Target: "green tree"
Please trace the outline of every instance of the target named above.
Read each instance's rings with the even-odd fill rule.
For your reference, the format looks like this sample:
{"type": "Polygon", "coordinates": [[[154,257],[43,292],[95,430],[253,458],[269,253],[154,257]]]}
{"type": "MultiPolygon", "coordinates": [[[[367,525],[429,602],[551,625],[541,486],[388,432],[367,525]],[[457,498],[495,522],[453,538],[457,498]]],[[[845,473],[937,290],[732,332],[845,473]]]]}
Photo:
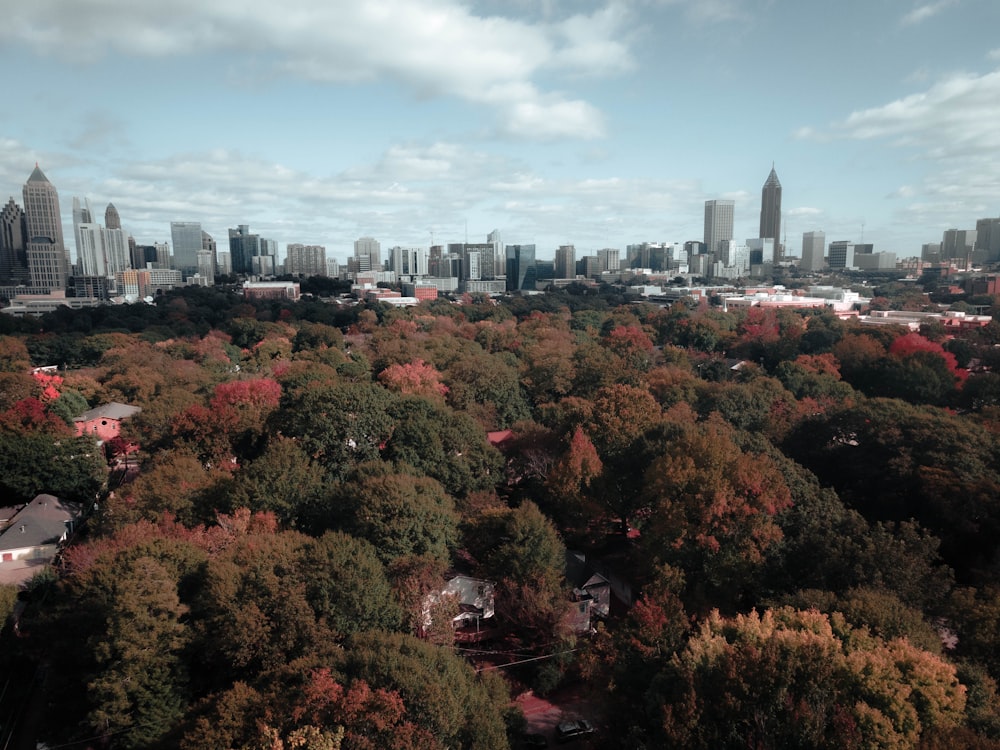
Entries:
{"type": "Polygon", "coordinates": [[[395,428],[385,446],[385,457],[400,463],[405,463],[440,482],[448,493],[456,497],[463,497],[472,491],[490,489],[496,486],[502,478],[502,460],[500,454],[487,441],[484,429],[465,414],[420,398],[410,397],[398,401],[392,411],[396,421],[395,428]]]}
{"type": "Polygon", "coordinates": [[[302,557],[303,574],[306,581],[305,597],[317,615],[335,633],[342,636],[370,630],[393,631],[400,627],[402,615],[384,566],[378,557],[376,548],[368,542],[339,532],[328,532],[307,544],[302,557]]]}
{"type": "Polygon", "coordinates": [[[334,492],[334,502],[343,516],[346,529],[355,535],[372,543],[383,561],[387,563],[397,558],[414,555],[430,555],[446,561],[457,540],[457,518],[453,500],[436,480],[429,477],[417,476],[402,465],[395,469],[381,461],[360,465],[334,492]]]}
{"type": "Polygon", "coordinates": [[[177,723],[187,706],[187,679],[181,654],[188,641],[188,633],[182,621],[187,611],[178,598],[176,578],[153,558],[139,558],[119,568],[110,593],[111,600],[105,628],[92,645],[98,669],[87,687],[88,699],[92,706],[88,720],[94,730],[113,740],[115,747],[134,748],[148,747],[163,736],[177,723]]]}

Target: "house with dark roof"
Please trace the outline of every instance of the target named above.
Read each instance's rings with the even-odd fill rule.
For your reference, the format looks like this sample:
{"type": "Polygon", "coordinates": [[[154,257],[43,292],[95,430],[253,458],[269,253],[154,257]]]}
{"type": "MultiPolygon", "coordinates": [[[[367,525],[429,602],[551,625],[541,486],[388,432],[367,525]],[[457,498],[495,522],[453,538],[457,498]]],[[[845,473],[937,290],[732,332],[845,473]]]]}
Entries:
{"type": "Polygon", "coordinates": [[[75,428],[78,436],[89,435],[101,442],[107,441],[119,435],[122,422],[140,412],[141,408],[116,402],[112,402],[87,411],[74,419],[75,428]]]}
{"type": "Polygon", "coordinates": [[[22,567],[26,564],[51,562],[83,516],[83,508],[79,504],[65,501],[48,494],[40,494],[14,515],[9,524],[0,534],[0,569],[11,567],[22,567]]]}

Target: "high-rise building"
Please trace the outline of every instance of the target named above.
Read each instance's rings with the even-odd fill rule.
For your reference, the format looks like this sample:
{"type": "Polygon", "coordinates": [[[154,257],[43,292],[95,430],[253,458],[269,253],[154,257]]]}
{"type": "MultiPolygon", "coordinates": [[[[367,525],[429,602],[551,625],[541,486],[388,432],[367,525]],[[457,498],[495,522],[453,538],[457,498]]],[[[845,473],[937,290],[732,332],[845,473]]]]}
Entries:
{"type": "Polygon", "coordinates": [[[855,268],[854,252],[855,248],[854,243],[847,241],[834,241],[829,245],[828,263],[831,269],[851,269],[855,268]]]}
{"type": "Polygon", "coordinates": [[[820,231],[803,232],[800,268],[804,271],[817,271],[822,270],[824,266],[825,244],[825,233],[820,231]]]}
{"type": "MultiPolygon", "coordinates": [[[[213,279],[214,284],[214,276],[218,274],[218,260],[217,243],[211,235],[202,230],[202,252],[207,252],[211,259],[211,267],[210,271],[207,275],[213,279]]],[[[200,259],[199,264],[203,263],[200,259]]],[[[208,271],[207,267],[205,270],[208,271]]]]}
{"type": "Polygon", "coordinates": [[[121,222],[119,214],[115,206],[109,202],[105,212],[105,227],[108,229],[121,229],[121,222]]]}
{"type": "Polygon", "coordinates": [[[506,287],[507,291],[529,290],[533,292],[536,288],[537,275],[535,253],[535,244],[528,245],[506,245],[506,287]]]}
{"type": "Polygon", "coordinates": [[[995,262],[1000,260],[1000,218],[985,218],[976,221],[976,236],[974,248],[977,254],[982,256],[981,262],[995,262]]]}
{"type": "Polygon", "coordinates": [[[505,255],[503,251],[500,229],[495,229],[487,235],[487,243],[493,246],[493,252],[494,268],[492,273],[493,278],[505,275],[506,263],[505,255]]]}
{"type": "Polygon", "coordinates": [[[572,245],[563,245],[556,250],[554,268],[554,278],[561,279],[571,279],[576,277],[576,258],[575,247],[572,245]]]}
{"type": "Polygon", "coordinates": [[[198,266],[198,254],[203,248],[201,223],[197,222],[171,222],[171,237],[173,248],[173,256],[172,260],[173,268],[181,271],[183,276],[190,276],[197,272],[198,266]]]}
{"type": "Polygon", "coordinates": [[[775,261],[780,261],[783,257],[783,249],[781,245],[781,208],[782,188],[773,165],[772,169],[762,189],[759,235],[761,239],[774,239],[775,261]]]}
{"type": "Polygon", "coordinates": [[[606,248],[597,251],[597,255],[599,268],[601,272],[619,273],[620,269],[620,249],[606,248]]]}
{"type": "Polygon", "coordinates": [[[734,215],[734,200],[710,200],[705,202],[704,227],[704,240],[707,246],[707,252],[714,254],[720,251],[720,242],[733,239],[734,215]]]}
{"type": "Polygon", "coordinates": [[[29,279],[26,252],[26,244],[27,228],[24,212],[11,196],[8,202],[0,211],[0,280],[7,282],[24,283],[29,279]]]}
{"type": "Polygon", "coordinates": [[[26,244],[26,255],[32,286],[54,290],[65,290],[68,286],[70,271],[69,253],[65,245],[57,191],[37,165],[23,187],[24,209],[27,229],[26,244]]]}
{"type": "Polygon", "coordinates": [[[96,223],[80,223],[75,228],[77,251],[77,267],[80,274],[86,276],[113,278],[118,273],[131,268],[131,259],[128,248],[128,239],[123,229],[108,229],[96,223]]]}
{"type": "Polygon", "coordinates": [[[949,229],[944,231],[941,249],[941,260],[952,259],[963,260],[971,256],[977,241],[977,230],[969,230],[949,229]]]}
{"type": "Polygon", "coordinates": [[[248,275],[259,273],[259,268],[255,270],[254,259],[261,255],[260,235],[250,233],[248,225],[240,225],[235,229],[228,229],[229,247],[233,273],[248,275]]]}
{"type": "Polygon", "coordinates": [[[371,237],[362,237],[354,242],[354,257],[357,267],[357,271],[361,272],[382,270],[379,241],[371,237]]]}
{"type": "Polygon", "coordinates": [[[327,261],[325,247],[320,245],[306,245],[299,243],[289,243],[286,249],[285,274],[305,276],[327,276],[327,261]]]}

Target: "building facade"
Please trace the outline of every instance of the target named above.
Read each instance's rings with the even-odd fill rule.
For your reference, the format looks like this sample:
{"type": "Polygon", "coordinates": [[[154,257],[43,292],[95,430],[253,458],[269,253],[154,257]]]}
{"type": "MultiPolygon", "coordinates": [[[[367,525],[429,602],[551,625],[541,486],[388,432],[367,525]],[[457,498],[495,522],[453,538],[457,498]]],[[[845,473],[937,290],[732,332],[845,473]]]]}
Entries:
{"type": "Polygon", "coordinates": [[[299,243],[292,243],[287,245],[286,252],[285,273],[307,277],[312,276],[327,276],[327,268],[326,247],[319,245],[306,245],[299,243]]]}
{"type": "Polygon", "coordinates": [[[576,254],[574,245],[564,245],[557,248],[555,255],[554,272],[554,278],[559,279],[571,279],[576,277],[576,254]]]}
{"type": "Polygon", "coordinates": [[[821,231],[813,231],[803,233],[802,240],[802,246],[800,268],[804,271],[818,271],[823,269],[825,265],[824,257],[825,255],[825,233],[821,231]]]}
{"type": "Polygon", "coordinates": [[[780,261],[783,257],[783,249],[781,243],[781,215],[782,187],[772,164],[772,169],[762,189],[759,234],[759,238],[774,240],[775,256],[775,261],[780,261]]]}
{"type": "Polygon", "coordinates": [[[70,260],[68,250],[65,245],[57,191],[37,165],[23,187],[25,222],[27,230],[26,241],[26,258],[32,286],[54,290],[65,290],[68,286],[70,271],[70,260]]]}
{"type": "Polygon", "coordinates": [[[714,254],[720,251],[720,242],[733,239],[734,215],[734,208],[735,204],[733,200],[710,200],[705,202],[704,225],[704,240],[707,246],[707,252],[714,254]]]}
{"type": "Polygon", "coordinates": [[[506,291],[516,291],[527,290],[532,291],[536,290],[537,275],[535,251],[535,245],[506,245],[506,291]]]}
{"type": "Polygon", "coordinates": [[[172,265],[174,269],[181,271],[184,276],[192,275],[197,272],[198,264],[198,254],[203,247],[201,223],[197,222],[171,222],[171,237],[173,249],[172,265]]]}

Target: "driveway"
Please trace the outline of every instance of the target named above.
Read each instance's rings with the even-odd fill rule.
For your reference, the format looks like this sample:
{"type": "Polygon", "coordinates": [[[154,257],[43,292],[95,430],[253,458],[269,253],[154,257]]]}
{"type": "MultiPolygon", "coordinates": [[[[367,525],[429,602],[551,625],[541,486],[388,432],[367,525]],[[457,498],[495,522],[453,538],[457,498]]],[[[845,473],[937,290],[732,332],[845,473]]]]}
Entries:
{"type": "Polygon", "coordinates": [[[574,739],[566,746],[582,750],[600,747],[602,717],[598,700],[587,690],[586,686],[575,685],[559,689],[543,698],[536,695],[530,690],[516,697],[515,703],[521,710],[526,720],[528,732],[542,734],[549,741],[550,745],[555,745],[555,727],[562,721],[578,719],[587,719],[597,728],[596,733],[594,737],[574,739]]]}

